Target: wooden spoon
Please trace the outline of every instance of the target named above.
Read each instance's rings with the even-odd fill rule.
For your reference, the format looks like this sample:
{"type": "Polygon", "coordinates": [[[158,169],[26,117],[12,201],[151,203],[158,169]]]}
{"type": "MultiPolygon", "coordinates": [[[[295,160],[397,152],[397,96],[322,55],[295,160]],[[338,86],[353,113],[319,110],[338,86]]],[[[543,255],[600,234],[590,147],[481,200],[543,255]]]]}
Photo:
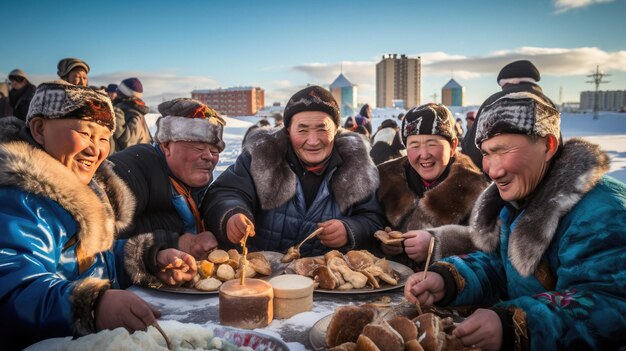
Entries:
{"type": "Polygon", "coordinates": [[[281,262],[284,263],[288,263],[294,260],[300,258],[300,247],[308,240],[315,237],[321,233],[323,232],[324,228],[320,227],[310,234],[301,242],[299,244],[288,249],[287,253],[281,258],[281,262]]]}

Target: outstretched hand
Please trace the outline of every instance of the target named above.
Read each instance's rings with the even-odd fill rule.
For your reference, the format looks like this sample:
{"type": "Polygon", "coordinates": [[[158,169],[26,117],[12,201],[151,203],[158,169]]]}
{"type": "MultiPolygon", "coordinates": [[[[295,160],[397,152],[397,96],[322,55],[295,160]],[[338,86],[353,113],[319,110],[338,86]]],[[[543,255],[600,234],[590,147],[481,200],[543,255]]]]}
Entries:
{"type": "Polygon", "coordinates": [[[251,226],[254,231],[254,225],[252,221],[245,215],[241,213],[237,213],[229,218],[226,225],[227,237],[230,242],[234,244],[239,244],[245,234],[248,227],[251,226]]]}
{"type": "Polygon", "coordinates": [[[196,275],[197,269],[196,260],[190,255],[184,252],[174,249],[165,249],[157,253],[157,263],[160,270],[157,276],[158,279],[169,285],[177,285],[184,282],[189,281],[196,275]]]}
{"type": "Polygon", "coordinates": [[[120,327],[126,328],[130,332],[139,330],[144,331],[160,317],[161,313],[135,294],[126,290],[110,289],[102,293],[95,308],[95,324],[96,330],[113,329],[120,327]]]}

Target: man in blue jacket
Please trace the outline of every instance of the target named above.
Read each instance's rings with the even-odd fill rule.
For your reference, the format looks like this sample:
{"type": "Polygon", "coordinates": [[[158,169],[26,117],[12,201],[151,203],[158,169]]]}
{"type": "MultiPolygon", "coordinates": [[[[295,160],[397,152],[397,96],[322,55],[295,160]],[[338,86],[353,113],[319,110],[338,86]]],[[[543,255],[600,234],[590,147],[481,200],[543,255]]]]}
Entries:
{"type": "Polygon", "coordinates": [[[333,249],[349,250],[357,248],[374,249],[373,233],[383,225],[384,216],[375,196],[379,181],[378,172],[368,154],[367,143],[357,134],[339,129],[341,118],[337,103],[328,90],[318,86],[310,86],[293,95],[286,106],[284,113],[284,128],[276,129],[258,128],[249,135],[244,146],[244,150],[235,163],[224,172],[210,187],[202,207],[205,222],[209,230],[214,233],[222,246],[232,246],[238,244],[246,231],[247,223],[253,223],[257,234],[248,241],[252,250],[267,250],[285,252],[319,227],[324,228],[323,232],[316,238],[307,242],[301,249],[302,256],[320,255],[333,249]]]}
{"type": "Polygon", "coordinates": [[[599,147],[580,139],[572,139],[563,144],[559,143],[560,117],[558,111],[532,90],[505,94],[484,107],[478,123],[475,141],[482,151],[484,172],[494,181],[479,197],[473,210],[469,227],[451,226],[436,228],[449,234],[469,234],[480,251],[467,255],[448,258],[431,266],[425,280],[419,272],[408,279],[404,295],[412,302],[418,301],[424,305],[476,305],[480,307],[454,330],[454,334],[466,345],[476,345],[483,350],[583,350],[613,350],[626,343],[626,233],[626,185],[604,174],[609,170],[609,158],[599,147]]]}

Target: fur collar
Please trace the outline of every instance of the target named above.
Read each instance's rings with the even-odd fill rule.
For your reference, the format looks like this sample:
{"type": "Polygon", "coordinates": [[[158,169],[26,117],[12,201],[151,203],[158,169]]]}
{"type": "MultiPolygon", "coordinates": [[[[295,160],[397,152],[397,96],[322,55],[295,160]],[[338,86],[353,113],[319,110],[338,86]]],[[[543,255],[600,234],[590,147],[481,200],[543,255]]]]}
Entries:
{"type": "MultiPolygon", "coordinates": [[[[249,135],[244,146],[244,150],[250,153],[252,161],[250,171],[255,184],[259,201],[263,210],[273,209],[281,206],[291,199],[295,194],[297,177],[285,159],[289,142],[289,137],[284,128],[276,129],[257,128],[254,132],[249,135]]],[[[363,138],[358,134],[340,129],[335,137],[334,146],[343,160],[343,164],[338,167],[332,177],[331,187],[335,200],[339,205],[342,213],[356,203],[365,199],[376,191],[379,184],[378,172],[369,155],[369,148],[363,138]]]]}
{"type": "MultiPolygon", "coordinates": [[[[510,236],[508,255],[513,267],[523,276],[528,276],[534,273],[554,236],[560,221],[601,178],[609,169],[610,158],[597,146],[581,139],[571,139],[564,144],[561,156],[554,163],[540,185],[535,191],[525,210],[517,219],[516,226],[510,236]]],[[[491,184],[480,196],[473,210],[470,223],[472,240],[481,251],[491,252],[497,250],[499,246],[500,231],[499,214],[504,204],[495,185],[491,184]]]]}
{"type": "Polygon", "coordinates": [[[79,231],[78,236],[84,253],[89,256],[110,249],[117,231],[129,225],[133,217],[135,205],[135,200],[125,183],[114,173],[111,162],[105,160],[96,173],[93,179],[98,187],[104,190],[103,200],[90,187],[71,180],[76,179],[74,174],[44,151],[24,141],[12,141],[0,144],[0,186],[14,186],[31,193],[49,198],[55,201],[72,215],[79,225],[79,231]]]}
{"type": "Polygon", "coordinates": [[[450,171],[447,177],[438,185],[425,193],[421,199],[410,189],[406,176],[405,167],[409,167],[407,156],[386,162],[378,166],[380,174],[381,184],[377,195],[383,205],[387,219],[394,228],[403,231],[415,229],[421,229],[448,224],[459,224],[468,219],[476,198],[488,184],[480,171],[467,156],[457,152],[454,163],[450,167],[450,171]]]}

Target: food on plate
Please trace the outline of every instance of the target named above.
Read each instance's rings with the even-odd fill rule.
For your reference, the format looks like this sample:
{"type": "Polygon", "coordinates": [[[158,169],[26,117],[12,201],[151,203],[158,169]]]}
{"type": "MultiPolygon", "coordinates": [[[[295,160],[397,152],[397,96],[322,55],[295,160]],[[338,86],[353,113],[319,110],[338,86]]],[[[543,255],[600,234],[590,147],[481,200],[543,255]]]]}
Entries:
{"type": "Polygon", "coordinates": [[[219,293],[219,312],[220,324],[241,328],[250,329],[266,327],[273,319],[273,291],[272,287],[268,282],[254,278],[245,280],[245,285],[241,285],[240,280],[236,279],[225,282],[220,288],[219,293]]]}
{"type": "Polygon", "coordinates": [[[230,258],[228,253],[227,252],[223,250],[218,249],[210,252],[208,259],[210,261],[217,264],[225,263],[230,258]]]}
{"type": "Polygon", "coordinates": [[[389,227],[385,227],[385,230],[379,230],[374,233],[374,237],[381,241],[384,244],[396,244],[404,241],[404,237],[402,232],[398,231],[394,231],[389,227]]]}
{"type": "Polygon", "coordinates": [[[218,267],[217,272],[216,274],[218,279],[222,281],[227,281],[235,278],[235,272],[233,268],[229,265],[227,264],[223,264],[218,267]]]}
{"type": "Polygon", "coordinates": [[[199,290],[206,291],[215,291],[222,285],[222,281],[213,277],[209,277],[209,278],[202,279],[195,283],[195,288],[199,290]]]}
{"type": "Polygon", "coordinates": [[[290,265],[295,273],[313,278],[316,284],[316,288],[328,290],[345,290],[369,288],[380,288],[381,281],[390,285],[394,286],[398,284],[399,274],[393,270],[390,263],[385,258],[378,258],[366,250],[355,251],[349,251],[344,255],[336,249],[327,253],[322,257],[302,258],[295,261],[290,265]]]}
{"type": "Polygon", "coordinates": [[[326,343],[330,350],[350,350],[353,344],[360,350],[427,351],[460,351],[479,350],[474,348],[464,347],[460,340],[452,335],[455,325],[451,317],[443,318],[432,312],[420,314],[416,306],[408,304],[402,304],[391,307],[384,307],[374,304],[366,304],[357,306],[346,306],[337,309],[330,320],[326,332],[326,343]]]}

